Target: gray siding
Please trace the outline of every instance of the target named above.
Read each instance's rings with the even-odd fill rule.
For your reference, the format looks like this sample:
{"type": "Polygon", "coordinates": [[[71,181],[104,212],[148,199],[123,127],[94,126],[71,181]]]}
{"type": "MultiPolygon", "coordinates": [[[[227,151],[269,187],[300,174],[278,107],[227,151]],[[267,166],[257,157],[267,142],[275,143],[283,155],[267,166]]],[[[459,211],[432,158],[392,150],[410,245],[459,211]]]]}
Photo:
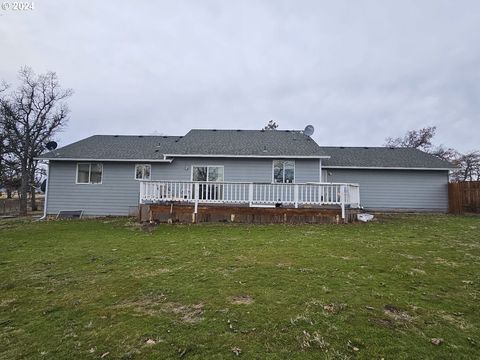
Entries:
{"type": "Polygon", "coordinates": [[[358,183],[360,186],[360,200],[363,207],[372,209],[399,210],[426,210],[447,212],[448,208],[448,171],[412,170],[386,170],[340,169],[324,169],[329,173],[327,177],[329,182],[339,182],[358,183]]]}
{"type": "Polygon", "coordinates": [[[137,206],[139,197],[139,186],[138,181],[134,179],[134,163],[103,163],[103,175],[102,184],[76,184],[76,162],[51,162],[49,170],[49,183],[47,205],[47,214],[56,214],[61,210],[84,210],[84,215],[128,215],[130,206],[137,206]]]}
{"type": "MultiPolygon", "coordinates": [[[[224,165],[224,180],[235,182],[265,182],[270,183],[273,179],[273,164],[272,159],[230,159],[186,158],[176,158],[171,164],[161,163],[152,165],[152,179],[157,180],[174,180],[191,181],[191,165],[224,165]]],[[[319,160],[312,160],[295,160],[295,180],[297,183],[310,182],[319,182],[319,160]]]]}
{"type": "MultiPolygon", "coordinates": [[[[50,161],[49,184],[47,204],[47,214],[56,214],[61,210],[84,210],[84,215],[128,215],[130,209],[138,206],[139,192],[139,182],[134,179],[134,171],[135,163],[111,162],[103,162],[103,177],[102,184],[76,184],[76,168],[77,162],[70,162],[50,161]]],[[[272,179],[272,159],[237,159],[177,158],[171,163],[152,163],[152,180],[170,180],[191,181],[191,165],[224,165],[225,181],[246,182],[265,182],[270,183],[272,179]]],[[[319,160],[296,160],[296,168],[295,172],[296,182],[319,182],[319,160]]]]}

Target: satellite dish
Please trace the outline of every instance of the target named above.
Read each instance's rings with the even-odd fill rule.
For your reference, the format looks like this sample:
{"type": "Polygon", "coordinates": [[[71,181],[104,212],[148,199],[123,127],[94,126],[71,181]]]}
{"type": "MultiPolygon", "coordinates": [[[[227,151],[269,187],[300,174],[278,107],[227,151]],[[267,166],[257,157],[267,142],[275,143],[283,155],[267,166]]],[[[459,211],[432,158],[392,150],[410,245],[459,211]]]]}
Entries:
{"type": "Polygon", "coordinates": [[[311,125],[307,125],[304,130],[303,133],[308,136],[309,136],[313,135],[314,131],[314,127],[311,125]]]}
{"type": "Polygon", "coordinates": [[[46,148],[51,151],[56,149],[57,147],[57,143],[55,141],[51,141],[46,144],[46,148]]]}
{"type": "Polygon", "coordinates": [[[42,183],[40,187],[40,189],[44,194],[46,191],[46,186],[47,180],[45,179],[42,183]]]}

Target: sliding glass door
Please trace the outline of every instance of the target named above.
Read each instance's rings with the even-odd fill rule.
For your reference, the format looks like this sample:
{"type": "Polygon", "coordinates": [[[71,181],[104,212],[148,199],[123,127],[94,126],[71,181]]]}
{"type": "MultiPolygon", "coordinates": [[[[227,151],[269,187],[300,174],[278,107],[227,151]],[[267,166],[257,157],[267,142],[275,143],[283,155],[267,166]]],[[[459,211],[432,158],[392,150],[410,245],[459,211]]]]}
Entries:
{"type": "Polygon", "coordinates": [[[219,183],[224,181],[224,166],[199,165],[192,165],[192,181],[201,182],[203,183],[199,185],[199,200],[223,200],[223,185],[219,183]],[[213,184],[208,184],[210,182],[213,184]]]}

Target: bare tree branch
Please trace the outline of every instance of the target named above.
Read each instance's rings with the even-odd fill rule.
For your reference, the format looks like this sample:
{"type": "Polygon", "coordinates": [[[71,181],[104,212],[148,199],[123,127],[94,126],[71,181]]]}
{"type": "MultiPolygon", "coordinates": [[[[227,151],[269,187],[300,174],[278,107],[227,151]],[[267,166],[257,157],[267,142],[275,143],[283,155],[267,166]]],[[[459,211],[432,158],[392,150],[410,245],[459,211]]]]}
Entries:
{"type": "Polygon", "coordinates": [[[445,147],[444,145],[435,146],[431,143],[436,131],[436,127],[427,127],[421,129],[408,131],[404,137],[390,138],[386,138],[385,146],[396,147],[408,147],[420,149],[441,159],[449,162],[457,167],[450,174],[451,180],[456,181],[469,181],[480,180],[480,151],[473,151],[463,154],[452,148],[445,147]]]}
{"type": "Polygon", "coordinates": [[[20,208],[22,214],[26,214],[26,201],[28,189],[32,187],[32,195],[34,190],[35,178],[37,172],[37,161],[33,159],[45,152],[45,144],[52,139],[54,135],[64,127],[68,120],[68,107],[64,101],[74,93],[71,89],[63,89],[60,85],[57,76],[53,71],[45,74],[36,75],[30,67],[22,67],[19,72],[20,84],[16,90],[1,93],[0,102],[0,120],[5,138],[5,147],[9,154],[18,160],[21,177],[20,208]]]}
{"type": "Polygon", "coordinates": [[[428,127],[417,130],[408,131],[404,137],[391,138],[391,137],[386,138],[385,146],[392,147],[408,147],[413,148],[420,149],[425,151],[431,149],[432,145],[431,141],[434,136],[436,132],[436,126],[431,126],[433,127],[428,127]]]}
{"type": "Polygon", "coordinates": [[[274,120],[270,120],[267,125],[263,128],[261,129],[264,130],[277,130],[277,129],[279,126],[274,120]]]}

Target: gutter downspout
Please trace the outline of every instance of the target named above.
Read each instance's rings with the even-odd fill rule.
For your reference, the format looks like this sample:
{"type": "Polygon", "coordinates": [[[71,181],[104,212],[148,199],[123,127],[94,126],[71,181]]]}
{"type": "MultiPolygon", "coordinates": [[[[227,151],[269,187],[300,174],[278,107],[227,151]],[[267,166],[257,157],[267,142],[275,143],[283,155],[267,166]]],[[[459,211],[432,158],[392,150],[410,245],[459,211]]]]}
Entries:
{"type": "Polygon", "coordinates": [[[43,216],[37,221],[45,220],[47,217],[47,204],[48,198],[49,180],[49,161],[47,161],[47,167],[46,176],[47,176],[46,180],[46,184],[44,200],[44,212],[43,216]]]}

